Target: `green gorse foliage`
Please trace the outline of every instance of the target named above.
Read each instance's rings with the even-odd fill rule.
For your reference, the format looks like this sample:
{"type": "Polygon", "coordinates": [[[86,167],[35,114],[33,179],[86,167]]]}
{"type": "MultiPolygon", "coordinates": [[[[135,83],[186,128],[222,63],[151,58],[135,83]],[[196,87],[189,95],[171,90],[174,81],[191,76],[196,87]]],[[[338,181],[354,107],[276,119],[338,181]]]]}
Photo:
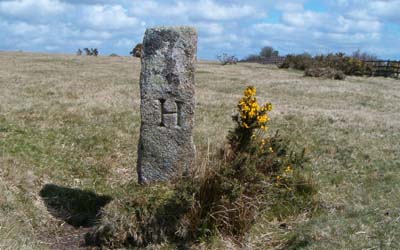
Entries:
{"type": "Polygon", "coordinates": [[[269,102],[262,106],[258,105],[255,95],[256,91],[254,87],[248,87],[245,91],[244,97],[238,102],[238,114],[232,118],[236,123],[236,127],[228,134],[228,142],[211,167],[207,169],[203,175],[186,177],[176,183],[156,184],[149,186],[134,185],[129,187],[132,193],[104,211],[104,215],[100,224],[87,238],[89,242],[110,247],[117,247],[128,245],[139,247],[166,242],[174,242],[178,244],[192,244],[202,239],[206,240],[216,235],[222,235],[232,237],[239,245],[259,216],[267,214],[273,218],[281,218],[307,211],[313,211],[317,204],[314,197],[315,188],[310,178],[305,178],[302,172],[307,161],[304,150],[299,153],[291,150],[289,141],[281,138],[277,132],[273,135],[267,134],[266,124],[269,120],[268,112],[272,110],[272,106],[269,102]]]}

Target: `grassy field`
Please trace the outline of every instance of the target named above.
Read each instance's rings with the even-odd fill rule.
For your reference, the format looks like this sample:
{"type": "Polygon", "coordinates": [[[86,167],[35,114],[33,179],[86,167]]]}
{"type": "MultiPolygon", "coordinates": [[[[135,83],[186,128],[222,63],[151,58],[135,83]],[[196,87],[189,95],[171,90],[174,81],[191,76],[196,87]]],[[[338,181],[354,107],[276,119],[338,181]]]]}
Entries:
{"type": "MultiPolygon", "coordinates": [[[[97,210],[123,191],[121,186],[136,180],[136,151],[140,125],[139,106],[140,101],[139,90],[140,60],[130,57],[84,57],[6,52],[0,52],[0,249],[77,249],[83,235],[92,224],[97,210]],[[54,197],[61,191],[73,197],[84,197],[91,206],[78,208],[93,220],[81,221],[87,228],[74,228],[64,221],[71,211],[57,211],[63,201],[44,202],[48,196],[54,197]],[[92,203],[101,195],[101,203],[92,203]]],[[[314,179],[318,187],[322,210],[312,217],[304,215],[282,221],[261,220],[255,225],[246,242],[247,249],[322,249],[400,249],[400,80],[380,78],[349,77],[344,81],[303,78],[302,72],[278,69],[274,67],[247,63],[223,66],[213,62],[198,62],[196,77],[196,123],[194,134],[200,166],[206,161],[209,153],[223,145],[228,130],[232,127],[231,117],[246,85],[256,85],[260,99],[273,102],[274,110],[271,114],[270,131],[280,130],[282,134],[291,137],[295,148],[305,147],[311,159],[314,179]]],[[[226,243],[220,249],[229,248],[226,243]]],[[[86,218],[74,218],[79,221],[86,218]]]]}

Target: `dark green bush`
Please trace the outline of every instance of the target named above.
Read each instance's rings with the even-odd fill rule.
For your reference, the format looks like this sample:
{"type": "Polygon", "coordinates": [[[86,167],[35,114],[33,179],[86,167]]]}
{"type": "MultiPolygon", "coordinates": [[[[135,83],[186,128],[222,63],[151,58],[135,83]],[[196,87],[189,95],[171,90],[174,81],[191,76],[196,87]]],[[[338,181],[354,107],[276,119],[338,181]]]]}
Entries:
{"type": "Polygon", "coordinates": [[[305,54],[295,55],[287,55],[286,59],[285,60],[281,65],[280,68],[288,68],[300,70],[304,70],[313,66],[314,64],[314,62],[312,57],[310,54],[304,53],[305,54]]]}
{"type": "Polygon", "coordinates": [[[370,75],[373,70],[365,62],[355,57],[347,56],[343,53],[331,54],[333,53],[325,55],[318,55],[313,57],[309,54],[293,55],[288,55],[285,60],[281,67],[282,68],[288,68],[300,70],[307,70],[306,75],[310,75],[318,77],[320,75],[326,77],[326,73],[332,69],[338,72],[342,72],[346,75],[357,75],[355,76],[370,75]]]}
{"type": "Polygon", "coordinates": [[[305,70],[304,75],[304,76],[315,77],[320,77],[330,79],[340,80],[344,80],[346,76],[342,71],[334,69],[335,68],[325,67],[323,68],[309,68],[305,70]]]}
{"type": "Polygon", "coordinates": [[[132,50],[131,52],[130,50],[130,54],[134,57],[142,58],[140,57],[142,57],[143,49],[143,45],[142,43],[138,43],[132,50]]]}

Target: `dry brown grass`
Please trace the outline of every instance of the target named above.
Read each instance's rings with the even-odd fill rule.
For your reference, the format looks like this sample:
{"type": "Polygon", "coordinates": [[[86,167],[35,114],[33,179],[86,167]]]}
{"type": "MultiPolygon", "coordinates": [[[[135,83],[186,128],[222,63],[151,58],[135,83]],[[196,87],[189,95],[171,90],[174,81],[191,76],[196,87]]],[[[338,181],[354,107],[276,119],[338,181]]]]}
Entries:
{"type": "MultiPolygon", "coordinates": [[[[222,145],[228,130],[232,127],[231,116],[245,86],[249,84],[256,86],[261,99],[271,101],[275,108],[271,115],[271,129],[290,136],[297,147],[306,147],[312,159],[315,180],[318,184],[324,208],[322,213],[312,218],[301,216],[285,221],[270,220],[266,218],[255,225],[246,243],[249,249],[282,248],[307,249],[399,249],[400,227],[399,193],[400,189],[400,83],[397,79],[350,77],[343,81],[302,78],[302,72],[282,70],[269,66],[247,63],[225,66],[210,62],[198,62],[196,78],[196,97],[197,101],[195,139],[201,165],[207,165],[206,156],[222,145]]],[[[0,52],[0,249],[47,249],[55,245],[55,239],[62,240],[64,223],[49,214],[39,193],[46,183],[91,190],[112,196],[120,191],[120,186],[136,179],[135,163],[139,126],[139,84],[140,62],[136,57],[84,57],[6,52],[0,52]]],[[[219,241],[213,246],[220,249],[229,248],[219,241]]]]}

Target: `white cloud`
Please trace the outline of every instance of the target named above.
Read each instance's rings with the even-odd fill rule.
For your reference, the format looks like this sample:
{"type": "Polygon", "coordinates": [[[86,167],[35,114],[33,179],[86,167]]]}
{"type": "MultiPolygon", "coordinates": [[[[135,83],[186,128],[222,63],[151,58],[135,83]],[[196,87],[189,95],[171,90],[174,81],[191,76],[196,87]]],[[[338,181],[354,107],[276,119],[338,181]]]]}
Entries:
{"type": "Polygon", "coordinates": [[[182,2],[177,2],[169,4],[161,4],[157,2],[152,0],[147,0],[149,1],[135,1],[132,5],[130,9],[130,12],[136,16],[149,16],[168,17],[168,16],[181,18],[182,15],[187,15],[187,14],[189,10],[188,6],[184,3],[182,2]]]}
{"type": "Polygon", "coordinates": [[[77,48],[92,47],[98,47],[102,45],[103,43],[103,41],[94,39],[79,39],[75,41],[74,44],[77,48]]]}
{"type": "Polygon", "coordinates": [[[23,22],[17,22],[19,23],[12,24],[9,27],[11,32],[16,35],[22,35],[35,33],[40,35],[39,36],[48,34],[50,29],[49,28],[48,26],[44,25],[31,25],[27,23],[23,22]]]}
{"type": "Polygon", "coordinates": [[[224,28],[222,24],[213,22],[200,22],[195,24],[199,31],[210,35],[216,35],[220,34],[224,32],[224,28]]]}
{"type": "Polygon", "coordinates": [[[376,17],[371,15],[366,9],[355,9],[347,12],[346,15],[347,16],[354,19],[363,20],[376,20],[376,17]]]}
{"type": "Polygon", "coordinates": [[[253,25],[251,35],[253,40],[256,38],[262,41],[266,40],[272,46],[283,52],[290,53],[300,53],[305,51],[317,53],[323,53],[339,51],[343,51],[348,53],[360,48],[367,46],[369,48],[373,44],[380,41],[382,25],[379,21],[373,20],[359,20],[329,13],[314,12],[305,10],[298,12],[291,12],[283,13],[282,19],[282,23],[270,23],[266,22],[253,25]]]}
{"type": "Polygon", "coordinates": [[[237,19],[253,15],[259,15],[259,12],[251,6],[247,5],[238,5],[234,4],[230,5],[220,5],[211,0],[201,0],[191,8],[191,13],[198,17],[197,18],[201,19],[212,20],[224,20],[237,19]]]}
{"type": "Polygon", "coordinates": [[[12,22],[7,21],[0,19],[0,34],[8,34],[9,37],[15,37],[22,38],[19,40],[31,40],[36,39],[41,37],[45,37],[49,34],[51,30],[49,26],[40,24],[36,25],[33,25],[22,21],[12,22]]]}
{"type": "Polygon", "coordinates": [[[128,47],[132,47],[134,45],[134,41],[133,43],[132,39],[123,38],[118,40],[117,40],[115,44],[115,46],[120,47],[124,47],[122,48],[128,47]]]}
{"type": "Polygon", "coordinates": [[[251,53],[257,53],[262,46],[271,45],[283,53],[319,52],[352,51],[358,48],[367,48],[371,51],[380,51],[380,47],[385,46],[389,52],[398,41],[400,29],[391,33],[400,22],[400,17],[397,13],[400,8],[400,0],[338,0],[334,1],[322,0],[323,4],[328,6],[326,10],[314,11],[305,6],[306,0],[289,0],[283,1],[261,0],[200,0],[196,1],[184,0],[148,0],[140,1],[118,0],[0,0],[0,49],[47,50],[63,52],[73,52],[82,47],[98,47],[101,53],[128,54],[132,46],[142,40],[145,28],[160,25],[189,25],[197,27],[199,34],[199,57],[214,58],[216,54],[225,52],[244,57],[251,53]],[[266,13],[271,14],[273,18],[269,19],[266,13]]]}
{"type": "Polygon", "coordinates": [[[337,0],[336,2],[339,6],[344,7],[345,7],[349,6],[350,2],[349,4],[349,0],[337,0]]]}
{"type": "Polygon", "coordinates": [[[278,34],[281,32],[288,33],[293,32],[297,29],[295,27],[291,27],[287,25],[279,23],[274,24],[270,23],[256,23],[258,24],[254,24],[252,28],[257,33],[262,33],[260,34],[267,33],[267,34],[274,33],[278,34]]]}
{"type": "Polygon", "coordinates": [[[399,13],[400,7],[400,0],[346,0],[330,1],[329,3],[331,6],[337,8],[337,11],[339,11],[345,15],[347,15],[357,19],[363,19],[384,21],[384,20],[400,24],[400,17],[399,13]]]}
{"type": "Polygon", "coordinates": [[[145,1],[135,2],[130,10],[134,14],[138,16],[144,16],[175,17],[180,19],[205,21],[203,20],[216,21],[221,21],[237,19],[253,16],[259,17],[263,15],[260,11],[250,5],[242,4],[220,4],[212,0],[201,0],[196,2],[190,1],[175,1],[171,3],[162,4],[155,1],[151,0],[149,1],[145,1]]]}
{"type": "Polygon", "coordinates": [[[340,32],[358,32],[373,33],[378,32],[381,30],[382,26],[381,22],[380,22],[376,20],[356,19],[351,19],[343,17],[344,16],[341,16],[337,17],[337,24],[335,30],[336,30],[340,32]]]}
{"type": "Polygon", "coordinates": [[[298,2],[290,2],[286,1],[284,2],[278,2],[276,6],[277,9],[283,11],[288,12],[303,11],[304,8],[302,3],[298,2]]]}
{"type": "MultiPolygon", "coordinates": [[[[386,35],[382,33],[384,29],[384,23],[381,17],[371,14],[370,6],[379,1],[351,0],[346,0],[332,1],[323,1],[330,6],[329,11],[315,11],[304,8],[303,1],[294,1],[288,0],[275,3],[275,8],[281,11],[281,18],[278,23],[265,21],[253,24],[249,36],[252,43],[247,50],[252,52],[251,47],[260,47],[266,44],[270,45],[285,53],[301,53],[305,51],[313,53],[323,53],[341,51],[349,53],[359,48],[367,51],[371,51],[375,48],[381,46],[382,40],[386,35]]],[[[392,6],[393,9],[400,9],[392,6]]],[[[394,2],[392,1],[382,1],[385,2],[394,2]]]]}
{"type": "Polygon", "coordinates": [[[389,19],[400,23],[400,13],[399,15],[400,7],[400,1],[392,1],[388,0],[390,1],[371,1],[368,5],[369,12],[373,15],[378,17],[387,18],[389,19]]]}
{"type": "Polygon", "coordinates": [[[301,28],[317,28],[326,25],[327,18],[328,16],[324,13],[319,13],[311,11],[302,11],[300,12],[284,12],[282,16],[282,18],[283,22],[291,26],[293,26],[301,28]]]}
{"type": "Polygon", "coordinates": [[[4,1],[0,2],[0,11],[3,15],[10,16],[23,19],[37,17],[45,17],[49,15],[53,16],[62,13],[67,10],[68,5],[57,0],[21,0],[19,1],[4,1]]]}
{"type": "Polygon", "coordinates": [[[139,24],[139,22],[137,18],[127,15],[127,10],[122,7],[123,6],[117,5],[113,5],[111,6],[107,5],[101,6],[103,5],[95,5],[93,6],[89,6],[85,7],[83,21],[91,27],[98,29],[107,29],[112,30],[128,28],[132,28],[139,24]]]}

